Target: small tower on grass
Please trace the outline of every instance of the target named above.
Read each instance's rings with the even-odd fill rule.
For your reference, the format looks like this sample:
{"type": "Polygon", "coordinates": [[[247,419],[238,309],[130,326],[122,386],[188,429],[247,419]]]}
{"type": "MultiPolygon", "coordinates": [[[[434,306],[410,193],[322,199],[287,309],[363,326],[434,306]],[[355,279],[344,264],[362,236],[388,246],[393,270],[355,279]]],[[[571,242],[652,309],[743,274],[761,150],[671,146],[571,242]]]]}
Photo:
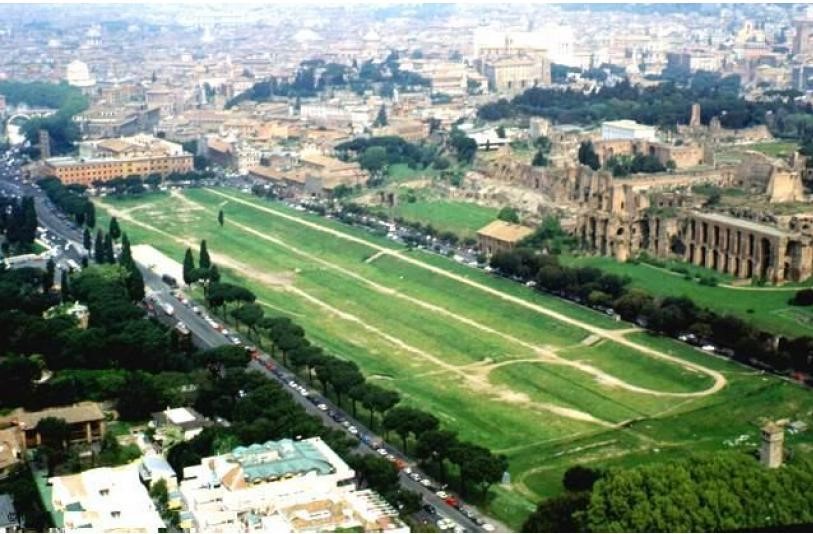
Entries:
{"type": "Polygon", "coordinates": [[[772,422],[771,422],[762,427],[761,431],[762,441],[760,451],[760,462],[765,466],[769,468],[777,468],[781,466],[783,462],[783,454],[784,432],[782,427],[772,422]]]}

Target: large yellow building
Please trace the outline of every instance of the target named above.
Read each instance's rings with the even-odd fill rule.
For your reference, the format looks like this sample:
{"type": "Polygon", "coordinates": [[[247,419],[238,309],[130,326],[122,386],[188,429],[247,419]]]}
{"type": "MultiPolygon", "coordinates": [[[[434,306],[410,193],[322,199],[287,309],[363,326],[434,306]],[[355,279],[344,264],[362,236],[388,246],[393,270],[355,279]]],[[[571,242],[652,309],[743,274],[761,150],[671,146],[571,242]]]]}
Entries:
{"type": "Polygon", "coordinates": [[[193,170],[193,155],[184,151],[181,145],[147,135],[142,134],[131,137],[110,139],[81,143],[79,157],[66,157],[50,158],[45,161],[44,174],[57,177],[65,184],[91,185],[95,182],[105,182],[114,179],[133,175],[144,176],[155,174],[165,176],[174,172],[188,172],[193,170]]]}

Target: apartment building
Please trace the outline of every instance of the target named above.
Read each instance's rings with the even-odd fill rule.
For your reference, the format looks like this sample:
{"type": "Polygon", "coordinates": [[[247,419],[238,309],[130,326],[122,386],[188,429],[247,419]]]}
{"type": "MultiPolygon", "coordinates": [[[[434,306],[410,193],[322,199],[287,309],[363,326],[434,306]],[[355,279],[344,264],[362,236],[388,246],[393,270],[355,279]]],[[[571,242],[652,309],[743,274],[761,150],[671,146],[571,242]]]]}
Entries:
{"type": "Polygon", "coordinates": [[[147,488],[140,482],[138,463],[133,463],[119,467],[92,469],[73,475],[49,478],[52,489],[51,504],[55,510],[62,513],[64,530],[69,532],[81,529],[96,532],[122,532],[151,533],[164,529],[165,525],[149,495],[147,488]]]}
{"type": "Polygon", "coordinates": [[[117,178],[134,175],[145,176],[152,174],[167,175],[174,172],[185,173],[193,170],[193,155],[184,151],[181,145],[140,133],[135,136],[84,142],[80,144],[79,157],[59,157],[46,159],[43,171],[45,175],[56,176],[65,184],[91,185],[95,182],[104,182],[117,178]]]}

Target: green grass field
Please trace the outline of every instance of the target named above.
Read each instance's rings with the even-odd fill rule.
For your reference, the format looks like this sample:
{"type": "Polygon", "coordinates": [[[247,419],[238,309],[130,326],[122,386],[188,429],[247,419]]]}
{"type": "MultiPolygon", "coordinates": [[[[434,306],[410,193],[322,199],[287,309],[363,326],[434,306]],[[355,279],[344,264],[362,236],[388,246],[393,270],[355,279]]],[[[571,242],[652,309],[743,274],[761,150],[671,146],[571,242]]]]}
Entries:
{"type": "Polygon", "coordinates": [[[744,145],[743,148],[750,150],[757,151],[772,157],[788,157],[792,152],[798,148],[798,144],[794,142],[774,141],[776,142],[761,142],[744,145]]]}
{"type": "MultiPolygon", "coordinates": [[[[369,378],[400,392],[405,402],[431,412],[462,437],[508,455],[512,483],[493,487],[486,510],[516,529],[541,498],[559,493],[562,472],[571,464],[628,465],[684,455],[690,451],[727,449],[725,442],[746,433],[756,439],[762,417],[811,419],[812,394],[801,388],[700,353],[666,339],[653,338],[603,315],[419,250],[408,251],[394,243],[340,223],[305,214],[226,189],[195,189],[170,196],[163,194],[125,200],[105,199],[97,205],[102,228],[113,213],[134,244],[148,243],[180,262],[185,248],[206,238],[211,255],[227,279],[250,286],[269,315],[286,314],[303,326],[312,341],[340,357],[355,361],[369,378]],[[224,210],[226,223],[221,229],[216,220],[218,209],[224,210]]],[[[808,451],[813,441],[811,433],[794,435],[797,453],[808,451]]]]}
{"type": "Polygon", "coordinates": [[[440,200],[418,200],[412,203],[403,202],[392,208],[381,211],[392,217],[400,217],[408,221],[430,224],[439,231],[450,231],[463,238],[476,236],[476,231],[496,219],[498,210],[472,203],[440,200]]]}
{"type": "MultiPolygon", "coordinates": [[[[813,311],[803,307],[789,305],[788,301],[793,295],[796,289],[789,287],[773,288],[769,287],[755,288],[748,286],[733,288],[720,285],[713,287],[701,285],[695,281],[685,279],[682,275],[645,264],[620,263],[611,258],[595,256],[580,256],[578,257],[563,257],[563,263],[582,266],[594,266],[608,272],[631,277],[631,287],[638,287],[658,296],[687,296],[699,305],[707,307],[720,313],[731,313],[765,330],[794,337],[802,335],[813,335],[813,311]]],[[[729,277],[692,266],[691,271],[695,274],[709,274],[718,278],[721,283],[728,281],[729,277]]]]}

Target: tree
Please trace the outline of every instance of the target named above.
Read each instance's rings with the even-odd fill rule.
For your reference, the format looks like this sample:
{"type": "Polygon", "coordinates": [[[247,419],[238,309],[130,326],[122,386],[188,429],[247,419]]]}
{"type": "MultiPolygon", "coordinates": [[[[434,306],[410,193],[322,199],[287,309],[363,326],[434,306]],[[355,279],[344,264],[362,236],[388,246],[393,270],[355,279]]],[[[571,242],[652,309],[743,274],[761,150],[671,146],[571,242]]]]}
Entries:
{"type": "Polygon", "coordinates": [[[549,162],[548,158],[545,152],[544,153],[541,149],[536,152],[532,161],[532,165],[538,167],[544,167],[548,166],[549,162]]]}
{"type": "Polygon", "coordinates": [[[566,490],[573,492],[591,491],[594,485],[601,477],[603,472],[599,470],[586,467],[580,465],[576,465],[569,468],[565,473],[563,477],[563,484],[566,490]]]}
{"type": "Polygon", "coordinates": [[[52,474],[55,467],[64,460],[68,445],[70,436],[70,427],[64,419],[55,417],[45,417],[39,421],[36,427],[42,441],[42,447],[46,453],[49,474],[52,474]]]}
{"type": "Polygon", "coordinates": [[[794,294],[794,296],[790,299],[789,304],[797,306],[809,306],[813,305],[813,289],[801,289],[794,294]]]}
{"type": "Polygon", "coordinates": [[[373,176],[377,177],[385,168],[388,162],[387,152],[385,148],[381,146],[371,146],[366,149],[359,158],[359,164],[361,168],[368,171],[373,176]]]}
{"type": "Polygon", "coordinates": [[[402,441],[402,451],[407,455],[407,441],[411,428],[411,419],[415,410],[407,407],[397,406],[386,413],[382,422],[383,427],[386,432],[393,431],[401,437],[402,441]]]}
{"type": "Polygon", "coordinates": [[[130,261],[130,263],[124,266],[126,274],[125,279],[125,284],[130,301],[135,302],[139,302],[144,299],[145,295],[144,283],[143,276],[141,272],[134,262],[130,261]]]}
{"type": "Polygon", "coordinates": [[[61,301],[64,303],[70,301],[70,291],[68,273],[66,270],[62,270],[61,273],[60,289],[61,301]]]}
{"type": "Polygon", "coordinates": [[[578,151],[578,161],[582,164],[588,166],[595,171],[599,169],[601,165],[597,154],[591,141],[583,141],[580,145],[578,151]]]}
{"type": "Polygon", "coordinates": [[[147,373],[139,371],[129,374],[118,394],[117,410],[121,419],[131,421],[137,421],[147,419],[150,414],[164,407],[164,401],[161,392],[157,387],[153,378],[147,373]]]}
{"type": "Polygon", "coordinates": [[[94,250],[94,258],[97,264],[103,264],[105,261],[105,256],[103,234],[100,228],[97,232],[93,252],[94,250]]]}
{"type": "Polygon", "coordinates": [[[587,508],[590,500],[590,494],[586,492],[579,493],[568,493],[547,499],[539,503],[535,511],[526,520],[522,528],[522,532],[549,532],[553,533],[564,532],[585,532],[586,530],[580,519],[587,508]]]}
{"type": "Polygon", "coordinates": [[[520,222],[519,216],[517,210],[514,208],[509,206],[505,206],[498,212],[497,218],[504,221],[516,224],[520,222]]]}
{"type": "Polygon", "coordinates": [[[202,240],[200,245],[199,258],[199,268],[209,270],[211,266],[211,260],[208,251],[207,247],[206,240],[202,240]]]}
{"type": "Polygon", "coordinates": [[[188,247],[185,252],[183,263],[183,278],[184,282],[187,286],[194,282],[193,273],[195,269],[194,260],[192,255],[191,248],[188,247]]]}
{"type": "Polygon", "coordinates": [[[394,391],[381,388],[373,384],[367,384],[367,394],[362,400],[362,405],[369,410],[369,424],[372,429],[374,425],[374,413],[377,412],[383,414],[397,404],[400,400],[400,395],[394,391]]]}
{"type": "Polygon", "coordinates": [[[134,262],[132,256],[131,246],[128,237],[126,233],[122,233],[121,237],[122,241],[121,243],[120,264],[126,266],[134,265],[134,262]]]}
{"type": "Polygon", "coordinates": [[[114,241],[118,240],[121,235],[121,231],[117,220],[114,215],[110,220],[108,233],[114,241]]]}
{"type": "Polygon", "coordinates": [[[222,209],[218,211],[218,222],[220,227],[223,227],[224,223],[224,213],[222,209]]]}
{"type": "Polygon", "coordinates": [[[256,333],[256,328],[259,321],[263,318],[264,312],[261,306],[255,303],[246,303],[231,312],[232,317],[237,321],[238,325],[241,322],[245,325],[250,333],[256,333]]]}
{"type": "Polygon", "coordinates": [[[364,382],[364,378],[355,363],[348,361],[336,359],[335,358],[328,362],[328,366],[330,370],[329,382],[333,389],[337,399],[337,404],[341,405],[342,395],[348,392],[355,386],[364,382]]]}
{"type": "Polygon", "coordinates": [[[106,263],[113,264],[116,262],[113,244],[113,240],[110,234],[106,234],[104,241],[104,260],[106,263]]]}
{"type": "Polygon", "coordinates": [[[49,258],[46,264],[46,269],[43,275],[42,282],[42,286],[43,292],[48,293],[52,289],[55,273],[55,264],[52,258],[49,258]]]}
{"type": "Polygon", "coordinates": [[[505,139],[506,137],[506,132],[504,126],[501,125],[497,126],[496,131],[497,136],[501,139],[505,139]]]}
{"type": "Polygon", "coordinates": [[[462,442],[450,453],[459,469],[461,490],[465,491],[470,482],[481,490],[482,498],[486,497],[489,487],[500,480],[508,467],[507,459],[501,455],[494,455],[487,449],[477,445],[462,442]]]}
{"type": "Polygon", "coordinates": [[[444,461],[449,458],[450,454],[458,444],[456,433],[451,431],[438,429],[440,430],[432,430],[422,433],[418,439],[416,444],[415,455],[420,459],[427,462],[434,462],[437,467],[441,480],[446,481],[445,465],[444,461]]]}
{"type": "Polygon", "coordinates": [[[95,210],[95,205],[91,202],[87,202],[85,206],[85,222],[86,226],[92,229],[95,228],[96,223],[95,210]]]}
{"type": "Polygon", "coordinates": [[[813,503],[809,498],[809,490],[813,474],[813,464],[808,460],[795,461],[775,470],[765,468],[748,455],[740,453],[719,453],[626,469],[611,469],[594,484],[585,516],[587,529],[592,532],[619,531],[703,532],[776,530],[783,526],[807,524],[813,521],[813,503]]]}
{"type": "Polygon", "coordinates": [[[85,227],[83,231],[83,245],[86,251],[90,253],[92,245],[92,240],[90,231],[88,227],[85,227]]]}
{"type": "Polygon", "coordinates": [[[386,109],[384,104],[382,104],[379,110],[376,118],[373,125],[376,127],[382,127],[387,126],[388,122],[387,116],[386,109]]]}

